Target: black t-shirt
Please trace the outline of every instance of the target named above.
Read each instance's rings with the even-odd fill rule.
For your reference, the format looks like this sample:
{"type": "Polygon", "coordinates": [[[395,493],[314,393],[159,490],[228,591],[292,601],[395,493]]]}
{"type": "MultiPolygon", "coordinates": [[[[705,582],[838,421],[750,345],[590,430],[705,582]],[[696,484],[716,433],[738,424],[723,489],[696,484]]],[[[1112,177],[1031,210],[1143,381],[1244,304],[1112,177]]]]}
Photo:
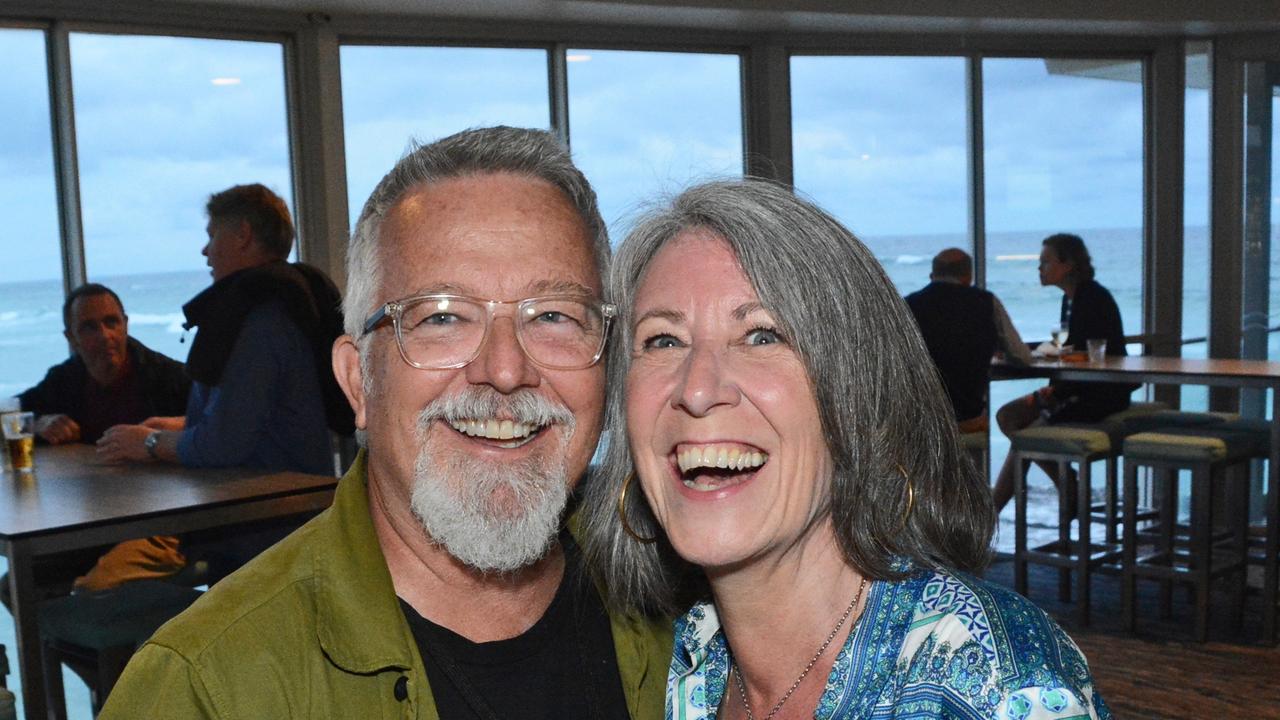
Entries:
{"type": "Polygon", "coordinates": [[[591,718],[627,720],[628,716],[607,613],[596,590],[584,574],[579,550],[567,533],[560,538],[565,550],[565,573],[555,596],[545,613],[527,632],[514,638],[478,644],[424,618],[402,600],[401,605],[421,655],[439,715],[443,720],[540,719],[591,718]]]}

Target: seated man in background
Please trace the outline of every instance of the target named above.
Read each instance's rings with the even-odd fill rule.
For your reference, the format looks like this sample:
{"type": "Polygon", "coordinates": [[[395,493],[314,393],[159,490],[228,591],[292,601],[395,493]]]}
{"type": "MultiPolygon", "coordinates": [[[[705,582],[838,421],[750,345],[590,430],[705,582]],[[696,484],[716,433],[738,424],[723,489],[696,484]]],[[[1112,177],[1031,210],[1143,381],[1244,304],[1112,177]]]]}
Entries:
{"type": "Polygon", "coordinates": [[[198,328],[187,361],[187,371],[194,382],[184,418],[113,427],[98,441],[99,453],[109,460],[158,460],[193,467],[248,467],[271,471],[295,471],[331,475],[333,468],[326,397],[341,398],[327,361],[333,340],[341,333],[340,297],[331,280],[316,268],[287,262],[295,233],[286,203],[263,185],[239,185],[213,195],[207,203],[209,240],[204,249],[214,282],[183,307],[187,328],[198,328]]]}
{"type": "Polygon", "coordinates": [[[905,298],[919,326],[929,352],[938,369],[952,404],[961,432],[984,432],[988,429],[987,391],[991,358],[999,351],[1010,361],[1025,364],[1031,361],[1029,349],[1023,342],[1000,301],[990,292],[972,286],[973,272],[972,258],[962,249],[950,248],[941,252],[933,259],[929,285],[905,298]]]}
{"type": "MultiPolygon", "coordinates": [[[[128,317],[117,294],[103,284],[89,283],[74,289],[63,304],[64,332],[74,356],[49,370],[43,381],[19,395],[22,408],[37,414],[36,435],[48,444],[93,443],[110,427],[122,423],[138,423],[152,417],[179,414],[185,408],[191,383],[181,363],[152,350],[128,335],[128,317]]],[[[42,560],[36,567],[36,582],[50,597],[67,593],[74,579],[79,587],[86,581],[81,576],[94,565],[102,549],[90,549],[62,554],[42,560]]],[[[172,538],[150,538],[131,546],[132,563],[162,576],[182,568],[184,560],[172,538]]],[[[104,588],[125,580],[114,573],[99,572],[95,585],[104,588]]],[[[8,607],[8,582],[2,582],[0,598],[8,607]]]]}
{"type": "Polygon", "coordinates": [[[73,353],[71,358],[51,368],[42,381],[19,396],[22,408],[37,415],[36,430],[38,437],[51,444],[78,442],[93,443],[110,427],[122,423],[137,423],[151,417],[181,414],[186,406],[190,382],[181,363],[148,348],[128,334],[128,317],[117,294],[102,284],[90,283],[78,287],[69,294],[63,304],[64,333],[73,353]]]}
{"type": "MultiPolygon", "coordinates": [[[[212,271],[213,284],[185,305],[186,328],[198,327],[187,361],[187,371],[193,381],[185,418],[152,418],[144,424],[122,424],[108,429],[98,442],[98,454],[112,461],[163,461],[191,467],[248,467],[270,472],[293,471],[330,475],[335,471],[329,429],[350,431],[353,416],[330,370],[329,356],[334,339],[343,332],[339,293],[330,279],[319,269],[288,261],[295,230],[285,201],[261,184],[235,186],[211,196],[206,206],[208,242],[202,251],[212,271]]],[[[210,559],[214,578],[239,566],[293,528],[279,525],[211,537],[199,554],[210,559]]],[[[137,548],[158,538],[117,544],[78,585],[95,589],[112,586],[94,581],[97,576],[131,579],[139,573],[137,548]]]]}

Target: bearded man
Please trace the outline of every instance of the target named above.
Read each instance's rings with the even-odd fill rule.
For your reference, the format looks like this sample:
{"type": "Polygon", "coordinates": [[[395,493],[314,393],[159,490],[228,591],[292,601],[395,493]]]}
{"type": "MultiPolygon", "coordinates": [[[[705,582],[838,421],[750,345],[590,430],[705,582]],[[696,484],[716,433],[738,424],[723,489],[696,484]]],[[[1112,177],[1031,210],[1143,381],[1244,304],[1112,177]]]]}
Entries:
{"type": "Polygon", "coordinates": [[[614,308],[601,299],[610,246],[593,191],[557,140],[542,131],[494,128],[464,132],[412,151],[379,183],[361,214],[350,245],[344,335],[334,345],[334,370],[350,401],[365,449],[339,486],[333,507],[216,587],[180,617],[163,628],[134,657],[100,717],[231,718],[359,717],[474,718],[660,718],[671,639],[667,622],[609,614],[584,571],[580,552],[561,521],[573,487],[585,472],[601,431],[604,397],[602,354],[614,308]]]}

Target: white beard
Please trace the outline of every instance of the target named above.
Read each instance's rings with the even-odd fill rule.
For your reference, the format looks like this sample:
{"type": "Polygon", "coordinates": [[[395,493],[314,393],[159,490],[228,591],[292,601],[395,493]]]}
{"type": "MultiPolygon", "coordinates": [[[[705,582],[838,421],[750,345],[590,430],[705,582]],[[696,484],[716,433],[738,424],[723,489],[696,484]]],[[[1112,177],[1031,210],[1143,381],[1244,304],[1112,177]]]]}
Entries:
{"type": "Polygon", "coordinates": [[[545,556],[560,528],[560,520],[570,492],[566,466],[567,447],[575,428],[572,412],[529,390],[506,397],[494,391],[477,388],[434,401],[420,413],[418,425],[422,446],[415,462],[411,509],[430,538],[460,562],[483,572],[510,572],[525,567],[545,556]],[[437,421],[494,417],[500,411],[518,421],[541,425],[554,424],[561,437],[555,446],[517,462],[492,462],[446,447],[437,439],[454,430],[431,426],[437,421]]]}

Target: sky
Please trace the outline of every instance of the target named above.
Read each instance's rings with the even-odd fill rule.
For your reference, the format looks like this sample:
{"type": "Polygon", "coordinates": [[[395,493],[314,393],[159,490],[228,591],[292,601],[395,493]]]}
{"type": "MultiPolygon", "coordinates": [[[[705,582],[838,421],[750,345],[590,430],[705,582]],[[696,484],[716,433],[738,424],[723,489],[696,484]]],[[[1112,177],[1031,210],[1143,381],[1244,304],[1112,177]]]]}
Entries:
{"type": "MultiPolygon", "coordinates": [[[[203,206],[210,193],[240,182],[263,182],[291,202],[282,49],[279,44],[72,33],[71,40],[72,75],[86,264],[90,277],[204,267],[200,250],[205,242],[203,206]],[[214,85],[213,78],[239,78],[239,84],[214,85]]],[[[7,261],[0,271],[0,283],[57,277],[60,271],[53,166],[42,37],[37,31],[0,30],[0,95],[15,99],[0,111],[0,207],[18,219],[16,233],[3,239],[7,261]]]]}
{"type": "MultiPolygon", "coordinates": [[[[654,194],[678,190],[693,180],[742,174],[741,106],[737,91],[740,72],[737,56],[569,49],[568,74],[570,139],[575,160],[598,191],[602,214],[620,240],[619,223],[634,215],[638,205],[654,194]]],[[[409,137],[424,142],[471,126],[499,124],[550,128],[550,115],[546,51],[534,49],[400,48],[357,46],[342,48],[341,57],[350,218],[353,223],[374,185],[405,150],[409,137]]]]}
{"type": "MultiPolygon", "coordinates": [[[[282,45],[273,43],[72,33],[71,54],[87,264],[90,277],[203,268],[204,202],[210,193],[235,183],[261,181],[291,200],[282,45]]],[[[956,57],[794,57],[791,64],[796,185],[873,244],[881,238],[964,233],[967,223],[967,170],[964,60],[956,57]]],[[[1136,83],[1049,74],[1038,59],[988,59],[983,62],[988,231],[1040,235],[1051,231],[1141,227],[1142,91],[1136,83]]],[[[570,140],[577,160],[595,185],[616,242],[643,204],[698,180],[741,174],[742,142],[739,58],[734,55],[585,50],[569,50],[570,140]]],[[[341,55],[350,214],[353,218],[377,180],[413,140],[426,141],[469,126],[499,123],[549,127],[546,51],[539,49],[419,48],[344,46],[341,55]]],[[[34,30],[0,30],[0,96],[11,98],[0,110],[0,204],[14,220],[5,234],[0,283],[58,277],[59,259],[43,37],[34,30]]],[[[1188,99],[1188,225],[1204,224],[1205,207],[1193,195],[1206,179],[1207,118],[1188,99]]]]}

